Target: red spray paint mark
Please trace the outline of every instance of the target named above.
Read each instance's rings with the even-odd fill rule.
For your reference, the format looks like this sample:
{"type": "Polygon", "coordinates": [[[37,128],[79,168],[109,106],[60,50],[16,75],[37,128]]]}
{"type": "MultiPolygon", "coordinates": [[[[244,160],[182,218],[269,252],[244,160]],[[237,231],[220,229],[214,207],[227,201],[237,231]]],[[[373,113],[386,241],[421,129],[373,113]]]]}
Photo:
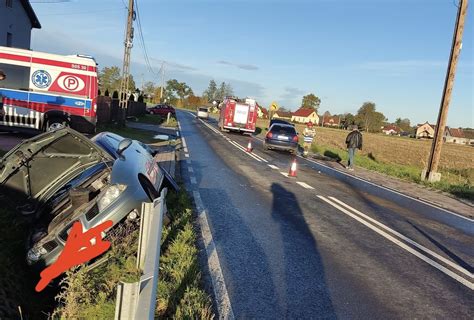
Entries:
{"type": "Polygon", "coordinates": [[[106,221],[98,226],[90,229],[84,233],[81,222],[75,222],[70,232],[64,248],[56,262],[45,269],[40,274],[41,278],[35,289],[37,292],[41,292],[51,281],[59,276],[64,272],[74,267],[89,261],[105,252],[110,248],[111,244],[109,241],[103,241],[101,235],[102,232],[112,227],[114,223],[111,221],[106,221]],[[95,244],[92,245],[91,240],[95,238],[95,244]]]}

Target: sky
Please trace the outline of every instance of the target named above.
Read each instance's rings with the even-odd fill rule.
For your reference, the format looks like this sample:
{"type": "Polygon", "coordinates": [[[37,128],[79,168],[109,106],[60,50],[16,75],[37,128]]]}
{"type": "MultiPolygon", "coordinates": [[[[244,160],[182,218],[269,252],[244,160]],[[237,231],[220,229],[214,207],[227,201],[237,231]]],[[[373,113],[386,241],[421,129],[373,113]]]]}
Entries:
{"type": "MultiPolygon", "coordinates": [[[[152,68],[150,72],[146,66],[142,47],[138,40],[138,26],[136,25],[131,71],[138,86],[144,81],[159,82],[158,72],[162,61],[166,61],[166,79],[174,78],[191,86],[196,94],[201,95],[211,81],[231,83],[236,96],[256,98],[259,104],[268,107],[273,101],[294,111],[300,106],[303,95],[313,93],[321,98],[320,114],[328,110],[333,114],[349,112],[354,114],[365,101],[372,101],[391,123],[398,117],[411,119],[412,124],[427,122],[435,123],[438,115],[450,52],[457,11],[457,0],[137,0],[144,41],[152,68]]],[[[62,54],[84,53],[94,56],[101,67],[116,65],[122,67],[123,48],[128,0],[31,0],[43,28],[33,32],[31,49],[62,54]]],[[[448,125],[454,127],[474,127],[474,11],[472,3],[468,10],[463,40],[448,118],[448,125]]]]}

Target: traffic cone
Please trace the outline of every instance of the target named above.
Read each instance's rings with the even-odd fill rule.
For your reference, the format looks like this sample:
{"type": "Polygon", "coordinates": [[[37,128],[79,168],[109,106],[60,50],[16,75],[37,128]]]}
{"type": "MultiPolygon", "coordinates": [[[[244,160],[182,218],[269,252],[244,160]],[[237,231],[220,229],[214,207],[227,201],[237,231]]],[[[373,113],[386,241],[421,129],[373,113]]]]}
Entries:
{"type": "Polygon", "coordinates": [[[253,150],[251,139],[249,139],[246,150],[248,153],[251,153],[253,150]]]}
{"type": "Polygon", "coordinates": [[[288,177],[296,177],[297,175],[296,170],[297,172],[297,162],[295,157],[291,165],[289,172],[288,177]]]}

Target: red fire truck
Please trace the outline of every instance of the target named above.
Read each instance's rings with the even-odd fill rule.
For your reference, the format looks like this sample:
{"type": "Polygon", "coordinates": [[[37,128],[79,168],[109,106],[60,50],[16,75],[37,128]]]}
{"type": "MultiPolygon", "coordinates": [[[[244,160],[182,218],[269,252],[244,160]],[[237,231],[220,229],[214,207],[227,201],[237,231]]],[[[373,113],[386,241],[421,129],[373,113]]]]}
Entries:
{"type": "Polygon", "coordinates": [[[254,133],[256,128],[257,112],[257,104],[255,100],[251,99],[239,100],[232,97],[226,97],[223,102],[219,105],[220,115],[218,124],[221,131],[235,131],[245,133],[254,133]]]}

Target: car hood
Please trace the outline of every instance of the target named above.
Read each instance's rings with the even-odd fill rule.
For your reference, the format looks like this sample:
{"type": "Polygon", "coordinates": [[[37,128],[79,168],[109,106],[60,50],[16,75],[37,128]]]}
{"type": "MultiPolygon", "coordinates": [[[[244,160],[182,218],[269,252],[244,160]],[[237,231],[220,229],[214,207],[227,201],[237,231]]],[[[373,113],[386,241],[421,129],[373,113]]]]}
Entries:
{"type": "Polygon", "coordinates": [[[111,156],[83,135],[69,128],[45,133],[24,141],[9,152],[0,160],[0,192],[7,195],[12,194],[15,198],[19,196],[24,199],[40,201],[45,200],[59,187],[61,187],[84,170],[102,161],[109,161],[113,160],[111,156]]]}

